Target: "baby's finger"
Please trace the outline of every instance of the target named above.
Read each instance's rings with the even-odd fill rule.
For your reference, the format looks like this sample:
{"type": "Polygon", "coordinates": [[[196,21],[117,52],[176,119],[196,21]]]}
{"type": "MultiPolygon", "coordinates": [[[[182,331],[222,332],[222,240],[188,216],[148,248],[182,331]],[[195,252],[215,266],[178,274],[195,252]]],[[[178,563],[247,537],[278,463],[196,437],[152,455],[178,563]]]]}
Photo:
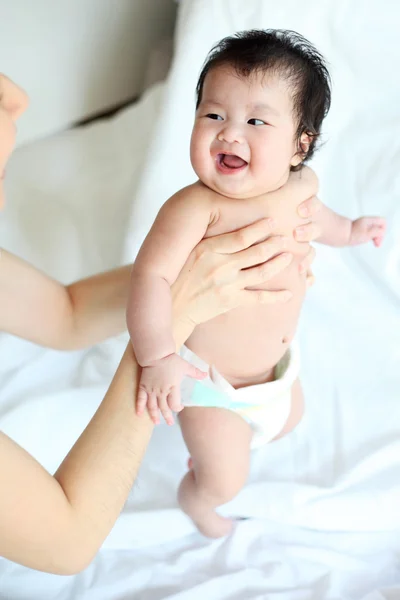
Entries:
{"type": "Polygon", "coordinates": [[[386,219],[383,217],[366,217],[367,221],[373,226],[375,226],[381,228],[385,228],[386,226],[386,219]]]}
{"type": "Polygon", "coordinates": [[[383,241],[384,237],[382,236],[377,236],[373,238],[373,242],[375,246],[376,247],[380,247],[383,241]]]}
{"type": "Polygon", "coordinates": [[[294,256],[290,253],[282,253],[275,257],[268,260],[268,261],[246,270],[241,270],[237,279],[239,284],[243,287],[248,287],[257,285],[262,283],[266,283],[283,270],[292,262],[294,256]]]}
{"type": "Polygon", "coordinates": [[[154,392],[152,392],[148,394],[148,400],[147,404],[148,410],[150,417],[154,424],[159,424],[160,420],[159,413],[159,409],[157,399],[157,394],[154,392]]]}
{"type": "Polygon", "coordinates": [[[311,242],[317,239],[322,234],[321,227],[315,222],[309,222],[297,227],[294,231],[294,237],[297,242],[311,242]]]}
{"type": "Polygon", "coordinates": [[[159,408],[163,417],[165,421],[168,425],[173,425],[174,423],[174,419],[172,413],[168,404],[168,393],[162,393],[159,397],[158,402],[159,408]]]}
{"type": "Polygon", "coordinates": [[[379,224],[374,224],[369,226],[368,231],[371,236],[380,236],[384,235],[385,231],[385,225],[379,224]]]}
{"type": "Polygon", "coordinates": [[[170,408],[172,410],[176,413],[179,413],[184,408],[182,404],[181,403],[180,388],[178,386],[174,386],[176,387],[173,387],[168,396],[167,401],[170,408]]]}
{"type": "Polygon", "coordinates": [[[207,373],[203,371],[188,363],[185,371],[185,375],[196,379],[201,380],[207,377],[207,373]]]}
{"type": "Polygon", "coordinates": [[[139,385],[139,390],[137,395],[136,406],[136,411],[137,415],[141,416],[144,412],[144,410],[146,406],[148,398],[147,390],[139,385]]]}

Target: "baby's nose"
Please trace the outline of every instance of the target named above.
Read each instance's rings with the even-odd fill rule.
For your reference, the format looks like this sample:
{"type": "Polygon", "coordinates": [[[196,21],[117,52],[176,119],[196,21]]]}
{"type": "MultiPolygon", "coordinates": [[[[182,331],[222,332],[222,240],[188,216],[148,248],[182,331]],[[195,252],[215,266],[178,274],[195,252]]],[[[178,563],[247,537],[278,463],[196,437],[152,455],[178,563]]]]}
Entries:
{"type": "Polygon", "coordinates": [[[225,142],[230,144],[235,143],[243,143],[243,135],[239,127],[236,127],[232,125],[228,125],[220,131],[218,135],[217,134],[217,139],[222,142],[225,142]]]}

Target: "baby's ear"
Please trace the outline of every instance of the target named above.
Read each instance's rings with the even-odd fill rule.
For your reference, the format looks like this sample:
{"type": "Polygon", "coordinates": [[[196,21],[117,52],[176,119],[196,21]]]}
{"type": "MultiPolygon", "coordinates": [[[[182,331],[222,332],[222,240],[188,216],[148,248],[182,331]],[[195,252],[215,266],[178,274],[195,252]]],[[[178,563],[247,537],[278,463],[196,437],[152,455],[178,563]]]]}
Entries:
{"type": "Polygon", "coordinates": [[[310,145],[312,141],[312,135],[306,132],[303,132],[300,137],[298,144],[298,149],[296,153],[292,158],[291,166],[298,166],[306,157],[308,153],[310,145]]]}

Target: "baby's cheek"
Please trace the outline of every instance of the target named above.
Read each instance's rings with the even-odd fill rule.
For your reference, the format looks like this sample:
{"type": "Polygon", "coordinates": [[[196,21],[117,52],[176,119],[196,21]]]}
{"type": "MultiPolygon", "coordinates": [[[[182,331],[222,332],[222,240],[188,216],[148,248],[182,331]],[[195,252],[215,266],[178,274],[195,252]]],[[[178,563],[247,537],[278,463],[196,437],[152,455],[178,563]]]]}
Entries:
{"type": "Polygon", "coordinates": [[[202,157],[203,157],[203,151],[197,137],[192,137],[191,151],[190,156],[192,165],[197,175],[199,176],[199,173],[202,169],[202,165],[204,161],[202,157]]]}
{"type": "Polygon", "coordinates": [[[204,153],[197,149],[192,153],[191,159],[192,165],[199,179],[203,180],[207,173],[206,164],[204,153]]]}

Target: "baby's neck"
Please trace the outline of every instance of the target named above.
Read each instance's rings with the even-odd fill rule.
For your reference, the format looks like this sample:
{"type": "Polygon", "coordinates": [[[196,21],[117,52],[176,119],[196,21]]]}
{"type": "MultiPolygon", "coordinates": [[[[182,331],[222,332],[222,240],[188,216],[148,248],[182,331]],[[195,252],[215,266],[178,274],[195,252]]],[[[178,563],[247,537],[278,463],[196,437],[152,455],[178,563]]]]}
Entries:
{"type": "Polygon", "coordinates": [[[245,199],[253,200],[263,197],[271,193],[276,192],[286,185],[289,178],[289,173],[284,181],[279,184],[281,185],[270,187],[253,194],[251,192],[243,195],[239,194],[233,196],[224,193],[219,190],[213,188],[209,186],[205,183],[198,179],[198,184],[205,187],[220,196],[227,198],[231,200],[247,200],[245,199]]]}

